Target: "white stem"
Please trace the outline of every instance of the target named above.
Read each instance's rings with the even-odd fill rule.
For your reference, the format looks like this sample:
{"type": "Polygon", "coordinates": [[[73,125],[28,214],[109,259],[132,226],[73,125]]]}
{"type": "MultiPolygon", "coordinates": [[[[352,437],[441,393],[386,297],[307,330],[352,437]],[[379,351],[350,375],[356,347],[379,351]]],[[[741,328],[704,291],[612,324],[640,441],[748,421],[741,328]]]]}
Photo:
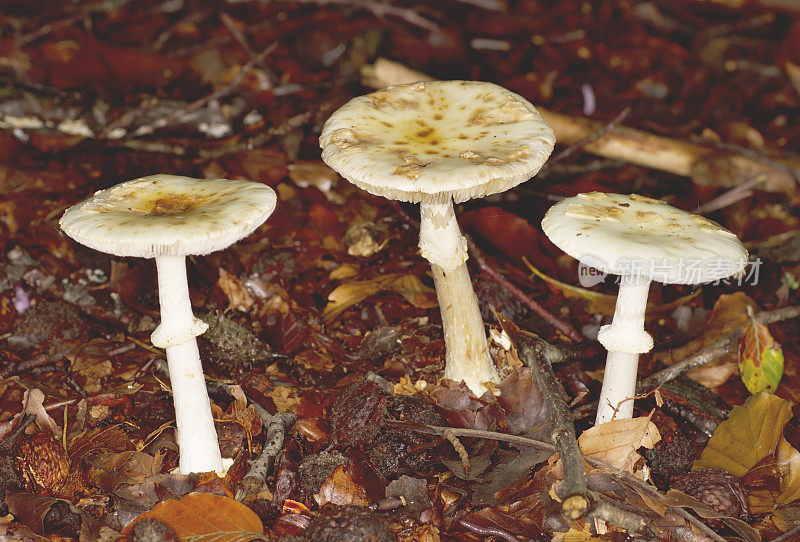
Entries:
{"type": "Polygon", "coordinates": [[[166,352],[176,415],[177,437],[180,455],[180,474],[215,471],[221,473],[223,469],[217,435],[215,429],[198,349],[195,337],[207,329],[207,325],[193,316],[189,296],[185,260],[184,256],[161,256],[156,258],[161,315],[162,321],[151,338],[154,345],[166,348],[166,352]]]}
{"type": "Polygon", "coordinates": [[[193,339],[207,330],[208,325],[195,317],[192,312],[189,294],[185,260],[185,256],[159,256],[155,258],[156,264],[161,318],[161,322],[151,336],[151,342],[156,346],[162,348],[178,345],[193,339]]]}
{"type": "Polygon", "coordinates": [[[466,263],[451,271],[447,271],[432,262],[431,266],[441,313],[446,351],[446,364],[443,377],[458,382],[463,380],[474,394],[479,397],[487,391],[484,382],[498,382],[499,376],[488,351],[486,336],[477,298],[473,290],[466,263]]]}
{"type": "Polygon", "coordinates": [[[464,381],[473,393],[479,396],[486,392],[485,382],[497,382],[499,378],[488,350],[485,331],[476,296],[472,287],[466,262],[468,257],[466,242],[458,226],[450,197],[446,201],[422,200],[421,206],[420,241],[419,245],[421,253],[431,264],[441,314],[446,351],[446,365],[443,377],[457,382],[464,381]]]}
{"type": "Polygon", "coordinates": [[[615,419],[630,419],[633,414],[634,398],[636,385],[639,354],[608,351],[603,381],[595,424],[596,425],[615,419]]]}
{"type": "Polygon", "coordinates": [[[608,351],[602,388],[597,412],[596,425],[614,419],[627,419],[632,417],[637,375],[639,353],[649,352],[653,346],[653,339],[644,329],[645,312],[651,278],[639,275],[622,276],[612,324],[603,326],[598,334],[598,339],[608,351]]]}
{"type": "Polygon", "coordinates": [[[223,472],[223,468],[217,434],[215,428],[205,382],[196,339],[193,339],[180,345],[166,348],[167,359],[176,417],[177,435],[180,456],[179,470],[182,475],[197,472],[223,472]]]}
{"type": "Polygon", "coordinates": [[[420,204],[420,237],[419,246],[421,255],[432,264],[437,265],[446,270],[451,271],[462,265],[468,259],[467,246],[466,240],[461,233],[455,216],[452,198],[449,197],[443,201],[432,198],[423,199],[420,204]]]}

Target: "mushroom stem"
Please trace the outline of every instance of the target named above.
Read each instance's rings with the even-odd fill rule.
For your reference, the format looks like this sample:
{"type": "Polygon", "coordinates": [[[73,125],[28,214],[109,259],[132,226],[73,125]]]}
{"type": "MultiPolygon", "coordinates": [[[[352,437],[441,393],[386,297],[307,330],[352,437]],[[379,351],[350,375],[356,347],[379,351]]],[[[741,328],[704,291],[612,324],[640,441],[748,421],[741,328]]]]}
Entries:
{"type": "Polygon", "coordinates": [[[461,234],[454,213],[452,199],[448,196],[445,202],[422,199],[421,205],[420,238],[420,252],[431,264],[441,314],[446,352],[446,365],[443,377],[457,382],[464,381],[473,393],[480,396],[487,392],[484,382],[497,381],[499,377],[488,351],[485,331],[476,296],[473,289],[466,263],[468,257],[465,238],[461,234]]]}
{"type": "Polygon", "coordinates": [[[196,337],[207,329],[207,325],[193,316],[190,303],[185,261],[184,256],[160,256],[155,258],[158,278],[159,297],[162,321],[151,338],[154,345],[165,348],[167,358],[176,416],[177,438],[180,454],[179,470],[182,475],[197,472],[223,471],[220,450],[204,378],[196,337]]]}
{"type": "Polygon", "coordinates": [[[614,419],[628,419],[632,417],[633,411],[639,354],[650,351],[653,346],[653,339],[644,329],[645,312],[651,279],[647,276],[634,274],[622,276],[615,311],[611,325],[603,326],[598,334],[598,340],[608,351],[601,393],[597,412],[596,425],[614,419]]]}
{"type": "Polygon", "coordinates": [[[419,247],[421,255],[431,263],[449,271],[454,270],[468,260],[467,244],[466,239],[462,235],[455,216],[452,197],[448,194],[445,198],[440,195],[434,196],[425,196],[420,203],[420,234],[419,247]]]}

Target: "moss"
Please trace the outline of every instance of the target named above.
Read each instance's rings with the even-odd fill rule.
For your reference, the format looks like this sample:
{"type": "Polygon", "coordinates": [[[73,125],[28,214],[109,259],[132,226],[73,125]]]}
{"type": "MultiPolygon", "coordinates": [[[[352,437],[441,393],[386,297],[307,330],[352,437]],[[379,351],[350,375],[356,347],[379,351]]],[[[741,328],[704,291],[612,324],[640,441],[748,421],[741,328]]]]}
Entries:
{"type": "Polygon", "coordinates": [[[207,331],[199,337],[199,344],[203,358],[222,370],[229,371],[246,371],[258,366],[269,364],[277,358],[283,357],[271,350],[267,344],[260,339],[251,331],[218,311],[214,311],[199,317],[210,326],[207,331]]]}

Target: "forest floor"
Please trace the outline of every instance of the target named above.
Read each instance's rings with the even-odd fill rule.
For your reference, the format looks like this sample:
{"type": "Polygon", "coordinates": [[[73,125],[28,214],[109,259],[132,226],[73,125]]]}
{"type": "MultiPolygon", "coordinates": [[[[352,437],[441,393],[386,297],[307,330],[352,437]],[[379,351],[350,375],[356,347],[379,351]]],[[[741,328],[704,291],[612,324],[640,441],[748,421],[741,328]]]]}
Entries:
{"type": "Polygon", "coordinates": [[[0,528],[2,540],[315,540],[727,540],[800,540],[800,421],[791,408],[800,398],[798,292],[800,277],[800,154],[800,4],[793,0],[565,1],[506,0],[82,1],[8,0],[0,6],[0,483],[5,503],[0,528]],[[501,381],[480,399],[463,384],[441,380],[446,351],[431,267],[418,253],[418,206],[373,196],[348,183],[320,160],[319,137],[324,121],[350,98],[421,76],[433,79],[485,80],[503,86],[533,103],[556,130],[557,148],[538,176],[506,192],[456,205],[456,215],[470,243],[468,264],[501,381]],[[193,312],[211,326],[198,340],[222,454],[234,462],[225,474],[179,474],[172,395],[164,351],[149,343],[160,316],[153,261],[115,257],[86,248],[62,233],[57,222],[65,210],[100,189],[153,173],[255,181],[275,189],[278,207],[264,225],[232,248],[187,260],[193,312]],[[634,418],[593,427],[606,353],[595,341],[600,325],[611,322],[617,285],[609,279],[588,289],[580,286],[577,263],[550,242],[539,227],[546,210],[564,197],[592,191],[641,194],[708,217],[736,234],[751,253],[745,276],[702,286],[652,285],[646,326],[656,346],[641,358],[634,418]],[[572,464],[553,450],[564,400],[584,459],[572,464]],[[739,366],[784,377],[741,378],[739,366]],[[587,500],[572,516],[564,503],[576,493],[587,500]],[[260,480],[250,469],[256,464],[268,473],[260,480]]]}

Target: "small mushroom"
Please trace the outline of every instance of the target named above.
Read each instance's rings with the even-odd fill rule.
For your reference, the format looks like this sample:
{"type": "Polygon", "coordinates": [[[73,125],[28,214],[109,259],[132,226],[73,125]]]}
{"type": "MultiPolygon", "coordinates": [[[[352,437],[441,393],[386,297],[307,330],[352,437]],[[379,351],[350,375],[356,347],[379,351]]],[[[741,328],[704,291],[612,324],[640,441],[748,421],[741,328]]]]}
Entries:
{"type": "Polygon", "coordinates": [[[594,192],[566,198],[549,209],[542,222],[543,231],[555,245],[574,258],[604,272],[622,276],[612,324],[601,327],[597,338],[608,352],[596,423],[601,424],[614,418],[623,419],[632,417],[639,354],[651,351],[654,339],[644,330],[645,311],[650,283],[654,280],[665,284],[699,284],[743,273],[749,254],[736,235],[712,221],[673,207],[663,202],[637,195],[609,194],[594,192]]]}
{"type": "Polygon", "coordinates": [[[483,383],[498,380],[497,371],[488,353],[484,327],[466,265],[467,245],[456,221],[453,204],[507,190],[527,180],[536,174],[553,149],[555,138],[552,130],[530,103],[518,95],[491,83],[468,81],[436,81],[398,85],[353,99],[338,110],[327,120],[320,136],[323,160],[346,179],[368,192],[396,200],[420,203],[421,217],[419,249],[431,265],[442,317],[446,349],[445,378],[465,382],[477,396],[487,391],[483,383]]]}
{"type": "Polygon", "coordinates": [[[193,316],[189,296],[185,259],[186,255],[202,255],[225,248],[254,231],[274,210],[276,199],[273,189],[258,183],[220,179],[201,180],[170,175],[154,175],[122,183],[97,193],[67,210],[61,219],[60,226],[67,235],[90,248],[118,256],[154,258],[157,269],[161,322],[151,336],[152,344],[166,349],[175,409],[181,473],[223,471],[221,456],[195,337],[203,333],[209,325],[193,316]]]}

